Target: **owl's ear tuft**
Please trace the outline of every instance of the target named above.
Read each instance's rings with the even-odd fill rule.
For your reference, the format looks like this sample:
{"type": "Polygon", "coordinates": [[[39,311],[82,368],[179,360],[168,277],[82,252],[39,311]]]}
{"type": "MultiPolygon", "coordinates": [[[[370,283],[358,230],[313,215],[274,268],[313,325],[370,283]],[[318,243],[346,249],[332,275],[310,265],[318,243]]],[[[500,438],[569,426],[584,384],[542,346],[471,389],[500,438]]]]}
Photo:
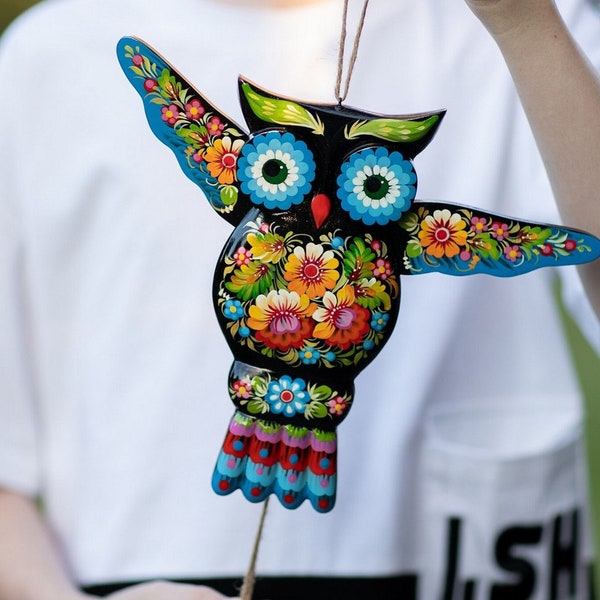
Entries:
{"type": "Polygon", "coordinates": [[[240,102],[245,119],[252,132],[267,126],[275,125],[288,126],[292,125],[307,128],[317,135],[324,135],[324,126],[318,114],[308,109],[300,102],[294,99],[277,96],[240,77],[239,80],[240,102]]]}
{"type": "Polygon", "coordinates": [[[365,136],[372,137],[396,144],[401,144],[405,156],[412,158],[421,152],[429,143],[435,134],[445,114],[444,110],[416,115],[376,117],[368,120],[355,121],[345,129],[345,137],[350,140],[365,136]]]}

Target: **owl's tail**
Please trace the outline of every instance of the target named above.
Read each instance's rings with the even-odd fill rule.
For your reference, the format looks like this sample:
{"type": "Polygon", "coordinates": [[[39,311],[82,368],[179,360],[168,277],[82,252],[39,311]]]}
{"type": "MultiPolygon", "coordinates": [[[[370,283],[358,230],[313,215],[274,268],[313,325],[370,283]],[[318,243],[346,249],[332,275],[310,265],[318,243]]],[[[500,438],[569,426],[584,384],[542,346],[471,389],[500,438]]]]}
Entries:
{"type": "Polygon", "coordinates": [[[316,511],[329,512],[334,507],[336,488],[336,453],[337,444],[335,432],[281,424],[251,417],[237,411],[231,421],[213,474],[212,487],[217,494],[227,495],[239,488],[246,498],[253,502],[261,502],[270,494],[275,494],[286,508],[295,509],[307,498],[316,511]]]}

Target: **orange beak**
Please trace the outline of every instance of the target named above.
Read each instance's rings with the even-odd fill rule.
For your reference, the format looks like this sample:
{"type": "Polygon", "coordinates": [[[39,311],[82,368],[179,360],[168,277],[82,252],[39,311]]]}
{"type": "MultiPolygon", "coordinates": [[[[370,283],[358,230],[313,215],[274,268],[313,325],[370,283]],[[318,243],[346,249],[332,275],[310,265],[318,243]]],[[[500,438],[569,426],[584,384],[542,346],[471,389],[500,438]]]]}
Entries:
{"type": "Polygon", "coordinates": [[[311,210],[316,227],[319,229],[330,213],[331,207],[331,203],[327,195],[320,193],[313,198],[311,202],[311,210]]]}

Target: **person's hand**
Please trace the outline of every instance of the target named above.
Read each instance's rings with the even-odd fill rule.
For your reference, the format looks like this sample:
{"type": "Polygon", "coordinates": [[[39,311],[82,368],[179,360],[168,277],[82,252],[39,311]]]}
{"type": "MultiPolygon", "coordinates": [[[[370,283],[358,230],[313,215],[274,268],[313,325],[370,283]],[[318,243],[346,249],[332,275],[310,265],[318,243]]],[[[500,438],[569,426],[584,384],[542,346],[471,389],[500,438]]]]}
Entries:
{"type": "Polygon", "coordinates": [[[534,23],[538,24],[546,22],[552,22],[556,17],[556,6],[554,0],[464,0],[472,11],[480,20],[493,36],[500,36],[515,31],[521,30],[534,23]]]}
{"type": "Polygon", "coordinates": [[[227,597],[214,590],[205,586],[198,586],[194,585],[173,583],[165,581],[157,581],[133,586],[107,596],[108,600],[222,600],[227,597]]]}

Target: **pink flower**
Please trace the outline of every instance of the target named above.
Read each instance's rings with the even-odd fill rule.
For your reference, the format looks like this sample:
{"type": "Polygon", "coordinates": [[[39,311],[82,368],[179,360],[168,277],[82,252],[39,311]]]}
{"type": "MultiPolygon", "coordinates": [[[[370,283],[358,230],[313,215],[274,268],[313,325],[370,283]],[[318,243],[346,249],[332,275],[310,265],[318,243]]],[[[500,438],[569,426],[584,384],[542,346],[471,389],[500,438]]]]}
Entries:
{"type": "Polygon", "coordinates": [[[388,261],[381,258],[375,262],[374,276],[383,280],[386,280],[392,273],[391,263],[388,261]]]}
{"type": "Polygon", "coordinates": [[[515,245],[511,246],[505,247],[504,254],[508,261],[515,262],[522,257],[522,253],[519,247],[515,245]]]}
{"type": "Polygon", "coordinates": [[[471,217],[471,231],[478,233],[484,232],[488,230],[487,221],[485,218],[475,217],[471,217]]]}
{"type": "Polygon", "coordinates": [[[252,388],[251,383],[245,380],[238,380],[233,383],[233,387],[236,397],[241,398],[247,399],[251,396],[252,388]]]}
{"type": "Polygon", "coordinates": [[[347,403],[341,396],[337,396],[326,403],[329,408],[329,413],[337,415],[342,415],[347,408],[347,403]]]}
{"type": "Polygon", "coordinates": [[[208,120],[206,126],[208,131],[211,136],[218,137],[221,135],[223,130],[225,126],[218,117],[215,116],[208,120]]]}
{"type": "Polygon", "coordinates": [[[199,120],[204,113],[205,109],[202,105],[198,99],[193,99],[185,105],[186,116],[192,120],[199,120]]]}
{"type": "Polygon", "coordinates": [[[493,237],[500,241],[508,236],[508,227],[506,224],[494,221],[491,226],[491,233],[493,237]]]}
{"type": "Polygon", "coordinates": [[[233,255],[234,260],[236,261],[236,266],[240,266],[249,264],[252,257],[252,253],[250,249],[247,249],[243,247],[239,247],[233,255]]]}
{"type": "Polygon", "coordinates": [[[171,126],[174,126],[176,122],[179,115],[179,111],[177,107],[173,104],[168,106],[161,109],[161,119],[171,126]]]}
{"type": "Polygon", "coordinates": [[[155,90],[158,85],[157,81],[155,79],[149,78],[144,81],[144,88],[147,92],[151,92],[155,90]]]}

